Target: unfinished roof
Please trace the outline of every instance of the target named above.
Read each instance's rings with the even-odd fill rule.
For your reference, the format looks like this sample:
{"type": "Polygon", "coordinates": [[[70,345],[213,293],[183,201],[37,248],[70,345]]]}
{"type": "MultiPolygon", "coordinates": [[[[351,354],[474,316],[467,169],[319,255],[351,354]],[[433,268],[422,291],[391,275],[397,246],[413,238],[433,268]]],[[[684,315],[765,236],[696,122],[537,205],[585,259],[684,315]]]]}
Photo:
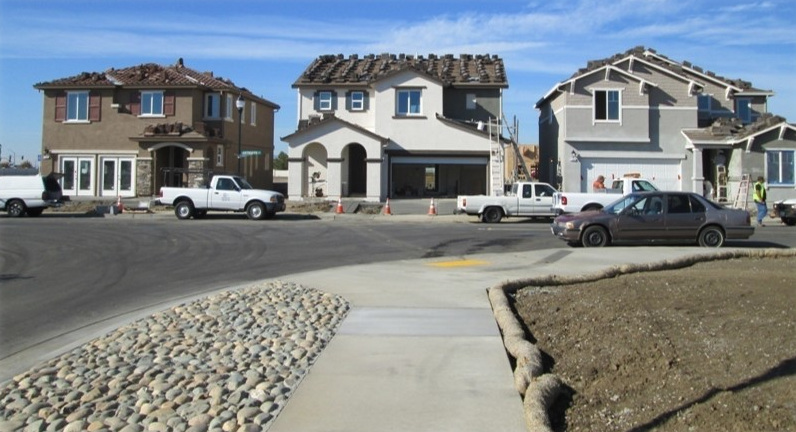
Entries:
{"type": "Polygon", "coordinates": [[[783,127],[788,127],[793,128],[793,126],[788,124],[785,118],[767,113],[760,116],[755,122],[744,125],[738,118],[718,118],[709,127],[697,129],[683,130],[683,134],[692,142],[705,143],[724,143],[731,144],[740,142],[750,137],[772,129],[783,127]]]}
{"type": "Polygon", "coordinates": [[[497,56],[461,54],[458,58],[450,54],[439,56],[430,53],[427,57],[401,54],[368,55],[361,58],[357,55],[346,57],[340,55],[323,55],[314,60],[293,84],[294,88],[305,86],[352,85],[365,86],[394,74],[407,70],[413,70],[454,87],[480,87],[507,88],[508,84],[502,59],[497,56]]]}
{"type": "Polygon", "coordinates": [[[78,75],[35,84],[34,88],[41,90],[52,89],[76,89],[109,88],[120,86],[130,88],[177,88],[181,87],[190,88],[202,87],[214,91],[225,91],[245,94],[249,97],[278,108],[276,104],[256,96],[244,87],[238,87],[231,80],[216,76],[211,72],[199,72],[184,65],[181,57],[174,65],[162,65],[150,63],[118,69],[111,68],[103,72],[83,72],[78,75]]]}

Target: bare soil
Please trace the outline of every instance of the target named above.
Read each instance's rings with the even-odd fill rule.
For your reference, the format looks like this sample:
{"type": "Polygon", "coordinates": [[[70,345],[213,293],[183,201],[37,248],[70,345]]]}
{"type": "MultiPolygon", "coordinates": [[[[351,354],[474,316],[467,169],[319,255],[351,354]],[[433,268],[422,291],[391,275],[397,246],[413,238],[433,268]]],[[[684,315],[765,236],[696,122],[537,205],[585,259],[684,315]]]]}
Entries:
{"type": "Polygon", "coordinates": [[[558,375],[569,387],[553,408],[552,420],[555,431],[796,431],[796,258],[742,258],[699,263],[684,269],[630,274],[590,283],[551,287],[526,287],[516,293],[514,307],[530,333],[531,339],[544,352],[547,370],[558,375]]]}

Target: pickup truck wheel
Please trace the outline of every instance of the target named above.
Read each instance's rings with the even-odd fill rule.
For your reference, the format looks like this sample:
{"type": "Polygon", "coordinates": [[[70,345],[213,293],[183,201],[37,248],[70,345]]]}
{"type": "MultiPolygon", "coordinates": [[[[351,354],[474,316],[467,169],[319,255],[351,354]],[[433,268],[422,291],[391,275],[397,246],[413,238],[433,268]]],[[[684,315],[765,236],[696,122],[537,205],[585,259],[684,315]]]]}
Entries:
{"type": "Polygon", "coordinates": [[[713,247],[717,248],[723,246],[725,239],[724,233],[720,227],[714,226],[705,227],[699,234],[698,239],[699,245],[703,247],[713,247]]]}
{"type": "Polygon", "coordinates": [[[608,236],[607,232],[603,227],[599,226],[592,226],[587,228],[582,235],[581,242],[584,247],[602,247],[608,244],[608,236]]]}
{"type": "Polygon", "coordinates": [[[25,205],[22,201],[18,200],[13,200],[6,204],[6,209],[9,217],[20,217],[25,215],[26,211],[25,205]]]}
{"type": "Polygon", "coordinates": [[[253,220],[259,220],[264,218],[266,213],[265,208],[263,204],[258,202],[254,202],[249,205],[246,210],[246,213],[249,218],[253,220]]]}
{"type": "Polygon", "coordinates": [[[503,216],[503,210],[497,207],[490,207],[485,210],[483,214],[483,221],[487,223],[499,223],[503,216]]]}
{"type": "Polygon", "coordinates": [[[187,201],[180,201],[175,207],[175,214],[178,219],[182,220],[189,219],[193,216],[194,212],[194,208],[191,202],[187,201]]]}

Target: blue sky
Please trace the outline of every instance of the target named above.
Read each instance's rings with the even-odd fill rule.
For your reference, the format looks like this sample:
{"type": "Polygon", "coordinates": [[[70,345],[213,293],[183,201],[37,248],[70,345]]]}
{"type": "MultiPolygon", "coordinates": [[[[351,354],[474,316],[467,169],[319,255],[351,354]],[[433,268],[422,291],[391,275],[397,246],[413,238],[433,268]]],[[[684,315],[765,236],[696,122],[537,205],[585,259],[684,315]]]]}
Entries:
{"type": "Polygon", "coordinates": [[[590,60],[601,59],[642,44],[678,61],[685,60],[729,78],[740,78],[777,94],[770,100],[769,111],[796,123],[796,3],[792,0],[735,1],[731,0],[561,0],[538,1],[402,0],[239,0],[221,1],[190,0],[128,1],[100,0],[0,0],[0,142],[4,159],[13,151],[17,158],[36,159],[41,147],[42,96],[32,86],[37,83],[89,72],[149,63],[172,64],[181,56],[188,67],[222,76],[282,106],[276,117],[276,152],[286,151],[286,144],[277,139],[293,132],[297,123],[296,91],[290,86],[316,56],[324,54],[496,54],[504,59],[510,87],[504,94],[504,112],[509,120],[518,118],[520,143],[538,142],[537,114],[532,105],[554,85],[567,78],[590,60]]]}

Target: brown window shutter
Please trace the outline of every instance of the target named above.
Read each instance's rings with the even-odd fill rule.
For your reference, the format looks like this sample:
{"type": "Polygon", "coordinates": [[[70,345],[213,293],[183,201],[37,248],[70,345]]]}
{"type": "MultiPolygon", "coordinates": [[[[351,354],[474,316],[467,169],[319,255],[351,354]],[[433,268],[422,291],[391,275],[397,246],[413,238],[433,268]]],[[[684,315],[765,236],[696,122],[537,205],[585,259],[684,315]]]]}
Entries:
{"type": "Polygon", "coordinates": [[[92,92],[89,95],[89,121],[100,121],[101,113],[101,95],[92,92]]]}
{"type": "Polygon", "coordinates": [[[130,95],[129,111],[134,115],[140,115],[141,107],[140,96],[140,92],[136,91],[132,91],[130,95]]]}
{"type": "Polygon", "coordinates": [[[59,92],[55,98],[55,122],[61,122],[65,121],[66,117],[66,94],[63,92],[59,92]]]}
{"type": "Polygon", "coordinates": [[[175,116],[175,96],[173,92],[165,92],[163,101],[164,107],[164,116],[175,116]]]}

